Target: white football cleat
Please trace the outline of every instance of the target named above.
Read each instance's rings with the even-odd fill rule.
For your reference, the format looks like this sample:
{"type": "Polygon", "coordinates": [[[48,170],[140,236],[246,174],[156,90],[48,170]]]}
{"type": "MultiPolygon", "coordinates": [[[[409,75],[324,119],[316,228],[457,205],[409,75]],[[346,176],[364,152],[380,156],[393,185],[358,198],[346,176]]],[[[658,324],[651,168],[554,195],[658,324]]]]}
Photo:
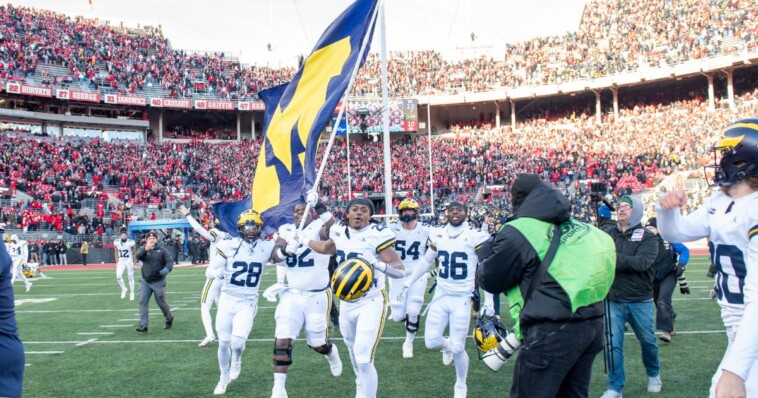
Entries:
{"type": "Polygon", "coordinates": [[[326,357],[330,367],[331,372],[334,377],[337,377],[341,375],[343,366],[341,360],[339,356],[338,350],[336,345],[332,345],[332,349],[330,353],[326,357]]]}
{"type": "Polygon", "coordinates": [[[453,356],[454,356],[452,351],[443,349],[442,352],[442,359],[443,365],[448,366],[453,362],[453,356]]]}
{"type": "Polygon", "coordinates": [[[271,398],[288,398],[288,396],[286,390],[284,386],[277,385],[275,384],[273,388],[271,398]]]}
{"type": "Polygon", "coordinates": [[[30,282],[27,284],[26,285],[25,291],[28,292],[29,292],[32,286],[32,283],[30,282]]]}
{"type": "Polygon", "coordinates": [[[199,343],[199,347],[205,347],[211,344],[215,341],[215,338],[213,336],[209,336],[205,338],[199,343]]]}
{"type": "Polygon", "coordinates": [[[225,394],[227,388],[230,382],[228,379],[224,379],[222,378],[217,385],[214,390],[214,395],[221,395],[225,394]]]}
{"type": "Polygon", "coordinates": [[[454,386],[454,398],[466,398],[467,396],[467,384],[458,382],[456,382],[454,386]]]}
{"type": "Polygon", "coordinates": [[[125,299],[126,295],[126,294],[128,291],[128,289],[124,288],[122,288],[121,293],[120,299],[121,297],[121,299],[125,299]]]}
{"type": "Polygon", "coordinates": [[[403,343],[402,350],[402,354],[403,358],[413,358],[413,343],[407,341],[403,343]]]}
{"type": "Polygon", "coordinates": [[[129,296],[129,300],[132,301],[134,301],[135,295],[134,296],[134,291],[131,291],[129,296]]]}
{"type": "Polygon", "coordinates": [[[240,375],[241,371],[241,357],[240,360],[236,361],[232,360],[229,373],[230,375],[230,380],[233,381],[238,379],[240,375]]]}

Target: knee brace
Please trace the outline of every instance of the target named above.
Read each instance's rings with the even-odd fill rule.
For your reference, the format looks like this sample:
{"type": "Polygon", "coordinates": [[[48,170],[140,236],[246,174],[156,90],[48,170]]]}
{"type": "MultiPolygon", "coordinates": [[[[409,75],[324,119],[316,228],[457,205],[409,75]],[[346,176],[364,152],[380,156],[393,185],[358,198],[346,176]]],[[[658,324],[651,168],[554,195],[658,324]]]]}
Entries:
{"type": "Polygon", "coordinates": [[[418,331],[419,327],[419,319],[417,315],[415,318],[415,322],[411,321],[411,317],[407,316],[405,320],[407,333],[408,332],[412,333],[416,333],[418,331]]]}
{"type": "Polygon", "coordinates": [[[327,343],[323,345],[316,347],[308,346],[318,353],[322,354],[323,355],[328,355],[332,350],[333,345],[331,341],[327,341],[327,343]]]}
{"type": "Polygon", "coordinates": [[[292,339],[275,339],[275,346],[273,350],[273,362],[274,366],[288,366],[292,364],[292,347],[293,349],[292,339]]]}

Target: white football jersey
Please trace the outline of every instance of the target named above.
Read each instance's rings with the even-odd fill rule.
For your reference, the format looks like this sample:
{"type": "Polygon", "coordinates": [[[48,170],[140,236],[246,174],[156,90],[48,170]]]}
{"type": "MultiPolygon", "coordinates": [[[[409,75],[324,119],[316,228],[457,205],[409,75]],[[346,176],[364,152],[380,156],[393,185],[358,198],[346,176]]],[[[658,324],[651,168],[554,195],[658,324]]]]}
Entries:
{"type": "Polygon", "coordinates": [[[457,228],[447,225],[431,229],[429,237],[429,244],[431,249],[437,251],[438,269],[437,285],[441,290],[457,294],[471,294],[475,288],[475,281],[478,258],[476,251],[483,243],[490,239],[489,233],[470,228],[466,225],[457,228]]]}
{"type": "Polygon", "coordinates": [[[257,298],[260,281],[263,274],[265,264],[270,261],[272,251],[274,246],[274,241],[259,239],[252,245],[240,238],[232,238],[219,241],[217,248],[217,256],[210,262],[209,267],[224,270],[224,274],[222,292],[240,298],[257,298]]]}
{"type": "MultiPolygon", "coordinates": [[[[328,270],[330,255],[318,254],[307,246],[307,242],[313,240],[317,241],[321,240],[319,235],[324,223],[320,219],[315,219],[302,230],[299,236],[300,241],[305,244],[298,249],[296,254],[288,256],[285,261],[287,266],[285,273],[288,286],[301,290],[320,290],[326,288],[329,284],[329,270],[328,270]]],[[[297,230],[298,226],[294,224],[285,224],[280,227],[278,232],[280,236],[294,236],[297,230]]]]}
{"type": "Polygon", "coordinates": [[[135,246],[135,241],[127,238],[126,242],[122,242],[120,238],[114,241],[114,245],[118,252],[118,257],[117,262],[133,262],[133,252],[132,248],[135,246]]]}
{"type": "MultiPolygon", "coordinates": [[[[390,229],[378,224],[372,223],[358,231],[348,227],[343,224],[334,225],[330,228],[329,237],[336,245],[336,254],[338,265],[347,259],[358,257],[363,257],[364,253],[371,252],[378,261],[381,261],[379,252],[394,245],[396,240],[394,234],[390,229]]],[[[374,270],[374,280],[368,292],[361,298],[355,301],[359,301],[366,297],[372,296],[380,293],[385,288],[385,274],[375,269],[374,270]]]]}
{"type": "MultiPolygon", "coordinates": [[[[664,239],[675,238],[679,241],[685,242],[707,237],[709,241],[710,258],[716,269],[716,286],[719,304],[722,308],[722,316],[725,326],[738,325],[744,311],[746,275],[758,273],[756,259],[749,261],[750,241],[749,234],[758,227],[758,191],[736,200],[718,190],[700,208],[686,216],[672,217],[672,211],[663,211],[658,207],[658,225],[664,239]]],[[[752,245],[758,246],[758,239],[753,239],[752,245]]]]}
{"type": "Polygon", "coordinates": [[[217,246],[220,241],[227,239],[232,239],[231,235],[214,227],[209,230],[207,230],[196,220],[191,216],[187,216],[186,219],[194,230],[204,238],[210,242],[209,249],[209,261],[212,261],[215,257],[217,253],[217,246]]]}
{"type": "Polygon", "coordinates": [[[223,240],[230,239],[233,237],[231,235],[216,228],[211,228],[208,232],[210,236],[209,243],[210,241],[209,250],[209,260],[211,260],[216,256],[217,252],[218,243],[223,240]]]}
{"type": "Polygon", "coordinates": [[[27,242],[23,240],[20,240],[15,243],[11,242],[8,245],[9,252],[11,259],[15,262],[22,257],[25,261],[25,254],[27,247],[27,242]]]}
{"type": "Polygon", "coordinates": [[[428,225],[417,221],[415,228],[411,230],[405,229],[401,222],[392,222],[389,227],[395,235],[396,239],[395,246],[395,250],[402,261],[406,269],[405,274],[409,275],[424,256],[428,247],[429,235],[432,228],[428,225]]]}

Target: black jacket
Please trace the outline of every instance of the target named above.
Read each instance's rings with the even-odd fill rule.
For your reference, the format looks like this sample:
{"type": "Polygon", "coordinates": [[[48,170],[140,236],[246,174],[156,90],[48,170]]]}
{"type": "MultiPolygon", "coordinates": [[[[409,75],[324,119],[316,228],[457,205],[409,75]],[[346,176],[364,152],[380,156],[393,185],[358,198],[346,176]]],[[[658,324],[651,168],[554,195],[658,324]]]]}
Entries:
{"type": "Polygon", "coordinates": [[[146,251],[144,246],[140,247],[135,257],[143,263],[141,269],[142,279],[150,283],[157,282],[163,280],[168,273],[173,269],[173,261],[172,257],[168,251],[160,245],[156,243],[152,251],[146,251]],[[160,275],[162,270],[164,271],[164,275],[160,275]]]}
{"type": "Polygon", "coordinates": [[[653,282],[655,271],[653,266],[658,252],[658,240],[656,235],[644,228],[640,223],[622,232],[616,226],[605,230],[612,238],[616,246],[617,258],[615,278],[608,297],[612,300],[624,302],[639,302],[653,299],[653,282]]]}
{"type": "Polygon", "coordinates": [[[676,270],[675,263],[669,245],[665,243],[659,235],[656,235],[658,243],[658,252],[653,266],[654,270],[655,279],[660,280],[664,279],[671,274],[675,274],[676,270]]]}
{"type": "MultiPolygon", "coordinates": [[[[506,224],[496,236],[491,246],[492,254],[479,264],[477,275],[478,284],[486,291],[495,294],[506,292],[515,286],[519,286],[522,296],[526,294],[533,276],[542,261],[527,239],[515,228],[506,224]]],[[[598,318],[604,315],[604,308],[602,302],[579,308],[576,313],[572,314],[570,299],[564,290],[548,272],[535,288],[530,299],[526,304],[520,315],[520,324],[522,328],[538,322],[577,321],[598,318]]],[[[514,218],[528,217],[555,224],[565,223],[570,217],[570,203],[564,195],[543,184],[539,184],[529,194],[516,212],[514,218]]],[[[487,255],[486,244],[480,258],[487,255]]]]}

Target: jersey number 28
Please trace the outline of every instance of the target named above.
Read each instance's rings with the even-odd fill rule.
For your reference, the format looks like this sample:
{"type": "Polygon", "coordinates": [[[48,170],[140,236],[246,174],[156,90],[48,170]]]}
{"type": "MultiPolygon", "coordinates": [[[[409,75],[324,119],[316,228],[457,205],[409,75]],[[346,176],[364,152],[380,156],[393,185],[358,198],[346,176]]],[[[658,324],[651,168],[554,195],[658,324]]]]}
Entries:
{"type": "Polygon", "coordinates": [[[260,280],[260,274],[262,273],[263,267],[261,263],[251,262],[253,263],[247,263],[240,261],[232,263],[232,267],[235,271],[232,275],[230,282],[231,284],[242,287],[256,287],[260,280]]]}

